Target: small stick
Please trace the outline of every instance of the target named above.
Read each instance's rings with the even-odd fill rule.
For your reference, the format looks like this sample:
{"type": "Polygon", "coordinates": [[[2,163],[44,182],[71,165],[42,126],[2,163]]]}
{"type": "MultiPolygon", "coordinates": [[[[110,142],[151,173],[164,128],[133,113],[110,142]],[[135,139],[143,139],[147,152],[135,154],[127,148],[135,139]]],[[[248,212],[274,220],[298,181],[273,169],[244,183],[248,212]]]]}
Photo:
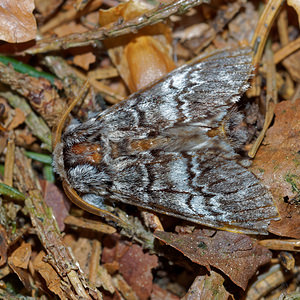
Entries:
{"type": "Polygon", "coordinates": [[[99,240],[94,239],[92,242],[92,254],[90,260],[89,277],[89,281],[93,284],[97,283],[96,282],[97,275],[101,252],[101,244],[99,240]]]}
{"type": "Polygon", "coordinates": [[[282,6],[285,1],[281,0],[275,0],[273,1],[268,1],[261,16],[258,24],[255,31],[251,44],[254,51],[253,65],[255,66],[258,65],[261,59],[269,33],[277,15],[279,12],[282,6]]]}
{"type": "Polygon", "coordinates": [[[9,186],[12,186],[13,182],[13,174],[15,155],[15,144],[13,139],[11,137],[8,141],[7,146],[7,151],[5,159],[4,178],[4,183],[9,186]]]}
{"type": "Polygon", "coordinates": [[[258,243],[263,246],[269,249],[275,250],[279,250],[292,251],[300,252],[300,240],[292,239],[281,240],[279,239],[266,239],[264,240],[260,240],[258,243]]]}
{"type": "Polygon", "coordinates": [[[165,5],[161,5],[157,8],[133,19],[126,21],[127,22],[112,23],[99,29],[94,30],[83,33],[76,33],[60,38],[53,38],[39,41],[35,46],[26,50],[19,54],[34,54],[58,50],[61,49],[66,49],[74,47],[90,45],[97,45],[100,47],[99,41],[109,38],[120,36],[137,31],[146,26],[155,24],[162,21],[172,15],[177,14],[183,14],[191,8],[203,3],[207,3],[209,0],[181,0],[177,1],[173,1],[169,4],[165,5]]]}
{"type": "Polygon", "coordinates": [[[288,30],[288,26],[287,11],[283,9],[279,15],[277,23],[277,27],[279,35],[281,46],[285,46],[289,43],[288,30]]]}
{"type": "Polygon", "coordinates": [[[297,38],[297,39],[289,43],[285,46],[279,50],[274,54],[274,60],[275,64],[277,64],[285,58],[293,53],[299,49],[300,49],[300,38],[297,38]]]}
{"type": "Polygon", "coordinates": [[[266,64],[267,72],[267,91],[266,106],[267,112],[266,110],[265,120],[263,128],[255,142],[252,147],[248,153],[249,157],[253,158],[255,156],[258,149],[264,137],[266,132],[270,125],[273,119],[274,115],[275,104],[277,104],[278,100],[276,82],[276,70],[274,62],[273,53],[271,49],[271,45],[269,42],[266,52],[266,58],[267,60],[266,64]]]}

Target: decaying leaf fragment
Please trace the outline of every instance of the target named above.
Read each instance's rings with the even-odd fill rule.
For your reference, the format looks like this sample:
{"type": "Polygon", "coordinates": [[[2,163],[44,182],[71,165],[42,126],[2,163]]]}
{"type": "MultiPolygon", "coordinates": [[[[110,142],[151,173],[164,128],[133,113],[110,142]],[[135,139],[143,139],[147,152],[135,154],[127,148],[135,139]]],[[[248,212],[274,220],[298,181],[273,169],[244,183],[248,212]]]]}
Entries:
{"type": "Polygon", "coordinates": [[[29,290],[31,285],[30,284],[29,274],[27,270],[31,254],[31,245],[28,243],[23,243],[14,251],[13,252],[8,259],[8,263],[10,267],[17,275],[25,287],[25,288],[29,290]]]}
{"type": "Polygon", "coordinates": [[[33,262],[33,266],[36,271],[42,276],[46,283],[49,290],[56,294],[57,295],[62,299],[66,299],[64,293],[61,289],[60,284],[61,281],[58,275],[51,265],[43,260],[44,256],[46,255],[44,251],[41,251],[35,258],[33,262]]]}
{"type": "Polygon", "coordinates": [[[245,290],[249,280],[255,273],[257,271],[258,267],[270,261],[272,255],[270,251],[265,248],[254,243],[249,236],[230,232],[207,230],[194,230],[193,234],[176,234],[167,232],[157,231],[154,235],[159,239],[183,253],[186,256],[196,263],[205,266],[209,271],[211,266],[216,267],[226,274],[233,282],[245,290]]]}
{"type": "Polygon", "coordinates": [[[119,272],[123,277],[128,284],[136,294],[141,300],[146,300],[150,295],[152,290],[153,280],[153,276],[151,272],[153,268],[157,267],[158,263],[157,256],[144,253],[142,247],[135,244],[131,245],[127,245],[117,240],[115,247],[105,247],[103,250],[102,261],[107,264],[111,264],[114,263],[119,272]]]}
{"type": "Polygon", "coordinates": [[[294,103],[287,101],[283,101],[276,105],[275,112],[275,119],[274,124],[267,132],[264,143],[260,148],[253,162],[251,169],[255,174],[263,180],[264,184],[270,188],[281,217],[281,221],[272,221],[269,226],[269,231],[278,235],[291,237],[300,238],[300,220],[299,216],[300,210],[299,206],[293,204],[291,200],[295,198],[299,197],[300,179],[300,170],[299,166],[300,160],[300,125],[299,121],[300,117],[300,98],[294,103]]]}
{"type": "Polygon", "coordinates": [[[230,294],[226,290],[224,286],[223,287],[224,278],[219,274],[214,271],[210,271],[210,275],[197,276],[194,281],[187,293],[181,300],[201,300],[212,299],[225,300],[229,298],[230,294]]]}

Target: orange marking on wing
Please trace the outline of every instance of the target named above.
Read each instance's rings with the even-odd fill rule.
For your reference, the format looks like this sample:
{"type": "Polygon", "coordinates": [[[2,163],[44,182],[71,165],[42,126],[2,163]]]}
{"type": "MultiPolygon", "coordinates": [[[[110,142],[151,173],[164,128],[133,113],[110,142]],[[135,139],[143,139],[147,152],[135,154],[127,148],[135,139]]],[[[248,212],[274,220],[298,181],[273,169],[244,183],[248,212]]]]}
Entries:
{"type": "Polygon", "coordinates": [[[83,159],[87,160],[87,162],[95,164],[100,163],[102,159],[102,155],[100,153],[101,148],[100,146],[95,144],[80,143],[72,146],[71,150],[74,154],[81,155],[82,155],[83,159]]]}

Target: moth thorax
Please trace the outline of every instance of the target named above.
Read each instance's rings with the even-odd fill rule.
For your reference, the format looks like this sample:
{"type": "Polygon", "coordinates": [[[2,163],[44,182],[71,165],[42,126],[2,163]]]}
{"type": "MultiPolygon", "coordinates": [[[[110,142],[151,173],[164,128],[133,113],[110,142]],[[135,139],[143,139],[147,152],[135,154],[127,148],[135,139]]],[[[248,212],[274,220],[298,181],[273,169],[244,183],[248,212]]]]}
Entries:
{"type": "Polygon", "coordinates": [[[91,143],[77,143],[79,144],[75,144],[71,147],[70,151],[73,155],[78,156],[78,161],[80,161],[84,163],[93,164],[98,164],[100,163],[102,158],[100,145],[91,143]]]}
{"type": "Polygon", "coordinates": [[[227,116],[221,123],[219,127],[211,129],[207,134],[211,137],[217,136],[217,135],[222,137],[226,139],[230,143],[233,148],[238,149],[242,148],[246,143],[248,139],[249,136],[246,123],[244,121],[244,116],[242,113],[235,111],[231,111],[227,116]]]}
{"type": "Polygon", "coordinates": [[[244,120],[244,116],[241,112],[233,111],[229,114],[228,118],[225,121],[224,126],[226,134],[231,145],[236,149],[240,149],[246,144],[249,137],[249,134],[247,125],[245,121],[244,120]]]}

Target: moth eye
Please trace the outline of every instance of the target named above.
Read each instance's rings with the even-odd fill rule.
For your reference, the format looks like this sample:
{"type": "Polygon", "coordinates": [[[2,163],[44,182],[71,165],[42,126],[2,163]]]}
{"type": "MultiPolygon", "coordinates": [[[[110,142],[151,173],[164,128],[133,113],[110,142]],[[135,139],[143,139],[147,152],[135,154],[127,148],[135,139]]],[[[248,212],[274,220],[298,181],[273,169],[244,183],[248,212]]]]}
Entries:
{"type": "Polygon", "coordinates": [[[84,143],[80,143],[73,145],[70,150],[72,153],[80,157],[81,160],[87,163],[95,164],[99,164],[100,163],[102,159],[102,155],[100,154],[101,148],[98,144],[84,143]]]}

